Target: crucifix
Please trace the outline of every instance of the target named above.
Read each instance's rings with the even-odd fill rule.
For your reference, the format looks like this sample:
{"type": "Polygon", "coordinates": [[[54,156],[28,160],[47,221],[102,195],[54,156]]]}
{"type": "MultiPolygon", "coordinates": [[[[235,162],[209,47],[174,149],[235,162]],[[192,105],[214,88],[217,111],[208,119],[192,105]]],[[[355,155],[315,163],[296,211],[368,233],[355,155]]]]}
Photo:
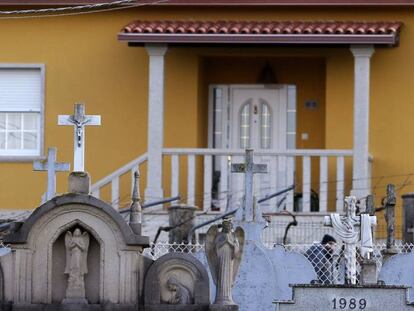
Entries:
{"type": "Polygon", "coordinates": [[[47,191],[46,196],[46,200],[50,200],[55,196],[56,190],[56,172],[69,171],[70,169],[70,163],[60,163],[56,162],[57,154],[57,150],[54,146],[48,149],[48,155],[47,160],[33,161],[33,169],[36,171],[47,171],[48,177],[47,191]]]}
{"type": "Polygon", "coordinates": [[[255,215],[254,204],[253,184],[254,182],[253,178],[255,173],[267,173],[267,164],[253,164],[253,149],[246,149],[245,163],[232,164],[231,169],[232,173],[245,173],[245,187],[244,208],[243,212],[245,221],[253,221],[257,220],[257,215],[255,215]]]}
{"type": "Polygon", "coordinates": [[[373,251],[372,246],[372,227],[376,225],[376,216],[371,216],[365,213],[358,216],[356,214],[356,199],[353,195],[345,198],[346,208],[346,216],[341,216],[337,213],[324,217],[324,225],[333,227],[336,234],[343,242],[345,247],[344,253],[346,269],[346,282],[349,284],[356,284],[357,276],[357,269],[356,265],[357,263],[356,252],[357,244],[360,243],[361,256],[365,259],[369,259],[371,251],[373,251]]]}
{"type": "Polygon", "coordinates": [[[85,108],[84,104],[75,104],[75,109],[73,115],[58,115],[58,125],[69,125],[74,126],[74,171],[84,171],[84,161],[85,139],[85,126],[94,125],[101,125],[101,117],[98,115],[85,115],[85,108]]]}

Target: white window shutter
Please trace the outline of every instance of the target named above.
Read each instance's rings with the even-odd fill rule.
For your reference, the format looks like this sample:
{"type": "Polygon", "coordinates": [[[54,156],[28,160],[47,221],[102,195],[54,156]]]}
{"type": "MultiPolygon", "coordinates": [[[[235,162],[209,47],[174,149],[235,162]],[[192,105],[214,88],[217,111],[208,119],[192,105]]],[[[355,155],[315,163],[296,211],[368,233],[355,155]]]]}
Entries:
{"type": "Polygon", "coordinates": [[[0,68],[0,111],[40,111],[41,107],[41,72],[40,68],[0,68]]]}

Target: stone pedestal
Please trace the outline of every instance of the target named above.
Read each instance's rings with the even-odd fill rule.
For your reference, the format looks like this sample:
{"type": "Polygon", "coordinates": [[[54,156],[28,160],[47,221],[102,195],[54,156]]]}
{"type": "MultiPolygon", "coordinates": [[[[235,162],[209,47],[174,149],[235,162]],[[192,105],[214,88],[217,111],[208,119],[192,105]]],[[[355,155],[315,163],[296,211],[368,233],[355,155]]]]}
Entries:
{"type": "Polygon", "coordinates": [[[177,206],[172,206],[168,209],[169,217],[169,226],[174,228],[169,231],[169,243],[188,243],[187,238],[189,233],[191,229],[195,223],[195,213],[197,209],[195,206],[181,205],[175,205],[177,206]]]}
{"type": "Polygon", "coordinates": [[[375,260],[369,259],[364,259],[364,260],[361,266],[362,270],[361,271],[361,283],[365,285],[368,284],[377,284],[378,282],[377,266],[375,260]]]}
{"type": "Polygon", "coordinates": [[[70,193],[89,194],[90,192],[91,183],[89,174],[86,172],[73,172],[69,175],[68,184],[68,192],[70,193]]]}
{"type": "Polygon", "coordinates": [[[62,302],[62,304],[73,304],[77,305],[82,304],[88,304],[88,301],[84,298],[65,298],[62,302]]]}

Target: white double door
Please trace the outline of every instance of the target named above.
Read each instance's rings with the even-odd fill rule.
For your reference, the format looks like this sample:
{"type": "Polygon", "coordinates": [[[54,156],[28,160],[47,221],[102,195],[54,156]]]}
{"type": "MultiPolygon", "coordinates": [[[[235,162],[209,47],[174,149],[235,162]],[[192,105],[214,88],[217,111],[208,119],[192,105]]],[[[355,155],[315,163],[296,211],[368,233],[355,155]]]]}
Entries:
{"type": "MultiPolygon", "coordinates": [[[[230,85],[222,89],[222,98],[226,98],[227,105],[223,105],[222,110],[227,112],[227,116],[222,116],[222,145],[215,148],[242,149],[253,149],[256,154],[265,151],[273,152],[286,150],[288,145],[288,124],[289,88],[293,86],[281,85],[266,86],[262,85],[230,85]]],[[[255,163],[267,164],[268,174],[260,174],[255,176],[255,197],[260,198],[286,187],[286,158],[282,156],[255,155],[254,159],[255,163]]],[[[228,188],[233,203],[240,199],[244,194],[244,174],[229,173],[228,188]]],[[[274,211],[279,199],[274,199],[262,204],[263,211],[274,211]]],[[[244,156],[232,156],[231,163],[244,163],[244,156]]]]}

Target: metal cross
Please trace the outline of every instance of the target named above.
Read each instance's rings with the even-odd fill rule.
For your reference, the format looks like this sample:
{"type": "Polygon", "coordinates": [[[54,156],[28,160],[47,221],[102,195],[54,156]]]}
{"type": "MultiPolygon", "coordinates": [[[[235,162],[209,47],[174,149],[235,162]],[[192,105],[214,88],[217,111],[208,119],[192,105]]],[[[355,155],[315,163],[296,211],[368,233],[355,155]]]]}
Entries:
{"type": "Polygon", "coordinates": [[[58,115],[58,125],[70,125],[74,126],[74,171],[84,171],[84,156],[85,134],[84,127],[90,125],[101,125],[101,117],[98,115],[85,115],[85,108],[84,104],[75,104],[75,110],[74,115],[58,115]]]}
{"type": "Polygon", "coordinates": [[[52,148],[48,148],[48,156],[47,160],[33,161],[33,169],[36,171],[47,171],[48,177],[47,191],[46,196],[46,200],[50,200],[55,196],[56,192],[56,172],[70,171],[70,163],[60,163],[56,162],[57,153],[57,149],[54,147],[50,147],[52,148]]]}
{"type": "Polygon", "coordinates": [[[254,174],[259,173],[267,173],[267,164],[253,164],[253,149],[246,149],[245,163],[236,164],[232,164],[231,169],[232,173],[245,173],[245,201],[244,212],[246,221],[255,221],[254,210],[253,187],[254,179],[253,181],[254,174]]]}

